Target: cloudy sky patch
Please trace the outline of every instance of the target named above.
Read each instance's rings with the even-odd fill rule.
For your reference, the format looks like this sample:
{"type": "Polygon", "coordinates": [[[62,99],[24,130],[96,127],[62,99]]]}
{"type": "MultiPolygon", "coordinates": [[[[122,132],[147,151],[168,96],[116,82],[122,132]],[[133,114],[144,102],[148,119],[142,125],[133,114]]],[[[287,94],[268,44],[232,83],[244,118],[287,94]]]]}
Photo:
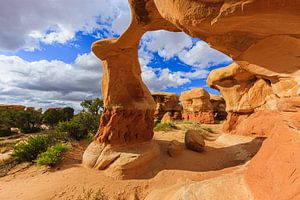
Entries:
{"type": "MultiPolygon", "coordinates": [[[[16,0],[2,0],[0,4],[0,103],[24,104],[30,106],[40,107],[71,106],[80,109],[79,102],[86,98],[101,97],[102,63],[91,53],[90,46],[95,40],[111,37],[118,37],[126,28],[130,21],[130,13],[127,1],[121,0],[90,0],[84,3],[80,0],[28,0],[24,1],[16,0]]],[[[151,91],[166,91],[175,92],[179,94],[184,90],[194,87],[203,87],[210,70],[231,63],[231,59],[223,54],[211,48],[204,42],[182,33],[175,33],[164,31],[146,32],[141,42],[139,50],[139,60],[141,64],[143,79],[151,91]]]]}

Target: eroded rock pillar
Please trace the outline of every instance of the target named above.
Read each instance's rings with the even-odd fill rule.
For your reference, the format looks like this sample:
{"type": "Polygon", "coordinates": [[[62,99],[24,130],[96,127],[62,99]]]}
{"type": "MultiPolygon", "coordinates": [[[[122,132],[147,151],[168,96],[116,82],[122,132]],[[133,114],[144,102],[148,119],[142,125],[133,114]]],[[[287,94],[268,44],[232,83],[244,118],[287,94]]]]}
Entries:
{"type": "Polygon", "coordinates": [[[153,136],[153,116],[155,108],[155,103],[149,91],[143,82],[141,76],[141,70],[139,65],[137,52],[139,41],[141,34],[137,34],[136,37],[131,39],[129,47],[122,46],[121,42],[116,39],[112,39],[102,40],[94,43],[92,48],[94,53],[103,61],[103,67],[104,71],[102,85],[102,92],[104,101],[105,109],[102,115],[99,129],[96,135],[96,141],[103,143],[108,143],[114,145],[119,145],[130,144],[150,140],[153,136]]]}
{"type": "Polygon", "coordinates": [[[103,64],[102,94],[105,108],[100,121],[100,126],[94,140],[88,147],[84,153],[83,158],[83,164],[88,167],[108,171],[110,175],[122,178],[128,178],[134,176],[147,167],[152,159],[156,158],[160,151],[158,146],[155,141],[151,141],[153,134],[155,103],[148,89],[143,82],[141,76],[141,68],[138,59],[138,48],[141,37],[146,31],[157,30],[166,27],[170,30],[175,31],[178,29],[162,18],[156,9],[153,0],[144,1],[136,0],[129,0],[132,16],[131,24],[125,32],[118,38],[113,38],[96,41],[92,46],[92,50],[97,57],[102,60],[103,64]]]}

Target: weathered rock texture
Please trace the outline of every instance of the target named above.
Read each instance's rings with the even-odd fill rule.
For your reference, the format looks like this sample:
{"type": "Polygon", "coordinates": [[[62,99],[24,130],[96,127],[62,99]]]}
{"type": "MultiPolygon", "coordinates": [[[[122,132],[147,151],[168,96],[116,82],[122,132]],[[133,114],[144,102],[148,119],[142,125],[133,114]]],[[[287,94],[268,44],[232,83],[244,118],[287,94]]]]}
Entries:
{"type": "Polygon", "coordinates": [[[180,100],[182,104],[183,108],[183,118],[188,121],[191,121],[200,123],[211,124],[215,123],[214,112],[213,106],[210,101],[210,96],[208,92],[205,89],[201,88],[196,88],[191,90],[187,91],[181,93],[180,100]]]}
{"type": "Polygon", "coordinates": [[[155,121],[160,121],[163,119],[164,122],[180,120],[182,119],[182,113],[181,115],[182,109],[182,108],[179,104],[179,98],[177,94],[176,93],[162,92],[155,92],[151,94],[156,104],[156,108],[155,110],[154,117],[155,121]]]}
{"type": "Polygon", "coordinates": [[[146,171],[150,165],[152,160],[159,156],[160,152],[160,149],[158,145],[155,141],[149,141],[145,142],[132,144],[124,146],[108,145],[104,143],[99,144],[99,143],[94,142],[90,144],[84,154],[83,165],[100,170],[105,170],[106,175],[118,179],[124,179],[135,178],[146,171]]]}
{"type": "MultiPolygon", "coordinates": [[[[151,140],[153,136],[153,129],[154,121],[153,116],[155,109],[155,103],[148,89],[143,82],[141,76],[141,69],[138,60],[138,48],[141,37],[145,32],[150,30],[165,29],[173,31],[177,31],[177,28],[161,17],[156,8],[153,0],[149,1],[130,0],[129,2],[131,7],[132,19],[130,26],[118,39],[114,38],[102,40],[93,43],[92,48],[95,55],[103,61],[102,94],[105,108],[100,121],[100,125],[94,141],[86,151],[83,156],[83,162],[85,166],[101,169],[96,163],[106,162],[108,156],[115,156],[115,147],[121,146],[125,146],[122,150],[126,152],[126,146],[136,145],[151,140]],[[107,148],[110,150],[104,155],[101,153],[107,148]]],[[[127,160],[122,158],[124,154],[119,155],[112,163],[119,163],[119,160],[127,160]]],[[[123,168],[123,166],[137,161],[128,160],[128,164],[119,165],[119,168],[123,168]]],[[[139,160],[144,157],[142,155],[135,158],[139,160]]],[[[139,167],[147,166],[146,161],[139,167]]],[[[113,167],[111,163],[104,168],[113,167]]],[[[147,159],[148,162],[152,159],[147,159]]],[[[146,152],[139,152],[143,154],[146,152]]]]}
{"type": "MultiPolygon", "coordinates": [[[[229,98],[224,97],[229,110],[235,113],[239,111],[247,113],[257,109],[264,110],[268,107],[278,112],[279,120],[274,122],[276,128],[269,130],[270,136],[266,141],[262,148],[251,162],[247,175],[247,183],[256,199],[272,200],[281,199],[299,199],[300,178],[299,151],[299,110],[292,113],[279,109],[293,103],[288,98],[299,96],[300,72],[299,68],[300,58],[300,0],[197,0],[130,0],[132,15],[132,24],[119,39],[110,39],[94,43],[93,50],[97,56],[104,61],[103,95],[106,108],[105,113],[102,118],[100,128],[93,144],[110,143],[115,145],[148,140],[152,139],[152,123],[155,104],[149,92],[142,82],[140,76],[140,67],[137,60],[137,50],[140,38],[147,31],[162,29],[174,31],[179,30],[208,42],[212,47],[232,57],[234,63],[231,71],[233,76],[220,77],[222,88],[232,88],[238,92],[242,90],[247,96],[240,95],[242,103],[235,104],[227,103],[229,98]],[[130,122],[135,123],[137,118],[140,126],[131,126],[130,122]],[[288,99],[280,107],[282,98],[288,99]],[[129,116],[128,120],[120,114],[129,116]],[[269,101],[269,97],[276,100],[269,101]],[[291,118],[293,122],[291,127],[291,118]]],[[[263,120],[267,121],[267,114],[263,120]]],[[[298,108],[299,104],[293,107],[298,108]]]]}
{"type": "Polygon", "coordinates": [[[192,150],[192,151],[201,152],[204,150],[205,144],[204,137],[196,130],[187,130],[185,134],[185,144],[186,148],[192,150]]]}
{"type": "MultiPolygon", "coordinates": [[[[299,131],[288,126],[291,116],[282,120],[283,112],[279,110],[280,98],[299,96],[299,83],[300,72],[299,68],[300,58],[300,2],[296,0],[272,0],[268,1],[252,0],[217,0],[213,1],[203,0],[198,1],[190,0],[155,0],[156,6],[163,17],[191,36],[197,37],[207,42],[213,47],[232,57],[235,63],[218,78],[220,83],[217,87],[222,87],[221,92],[226,102],[226,109],[235,115],[241,113],[247,115],[256,110],[263,112],[268,108],[278,113],[279,121],[272,122],[282,128],[264,130],[265,134],[271,135],[266,141],[266,143],[252,162],[248,174],[258,181],[247,181],[256,199],[298,199],[300,194],[299,187],[300,174],[296,172],[300,170],[299,161],[300,157],[295,155],[299,145],[299,131]],[[231,97],[226,97],[225,92],[231,97]],[[239,95],[234,94],[235,90],[239,95]],[[283,169],[288,169],[283,173],[283,169]],[[285,123],[276,123],[282,121],[285,123]]],[[[269,115],[265,115],[255,124],[259,127],[264,123],[271,123],[268,119],[269,115]]],[[[299,117],[299,110],[293,114],[299,117]]],[[[233,117],[234,121],[239,119],[233,117]]]]}
{"type": "Polygon", "coordinates": [[[225,101],[223,97],[214,95],[213,94],[209,94],[210,96],[210,101],[213,107],[214,115],[216,120],[225,120],[227,116],[226,107],[225,101]]]}
{"type": "MultiPolygon", "coordinates": [[[[285,86],[286,90],[278,90],[279,80],[273,81],[275,78],[271,75],[267,76],[267,73],[263,76],[259,74],[255,74],[255,71],[250,72],[246,70],[240,65],[233,63],[230,66],[214,70],[210,74],[207,81],[208,85],[219,90],[226,101],[226,109],[229,114],[223,128],[225,131],[245,135],[249,135],[253,134],[261,136],[267,136],[272,125],[264,122],[265,116],[269,116],[269,120],[275,121],[278,117],[272,113],[277,112],[279,103],[282,98],[299,96],[294,88],[300,86],[291,84],[285,86]]],[[[291,77],[290,80],[294,80],[296,79],[291,77]]]]}

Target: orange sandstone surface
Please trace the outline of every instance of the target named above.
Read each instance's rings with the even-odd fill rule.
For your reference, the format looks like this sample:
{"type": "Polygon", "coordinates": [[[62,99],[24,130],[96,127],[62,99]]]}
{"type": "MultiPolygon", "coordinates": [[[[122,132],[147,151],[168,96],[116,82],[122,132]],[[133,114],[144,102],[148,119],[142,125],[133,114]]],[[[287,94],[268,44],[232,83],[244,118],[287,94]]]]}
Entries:
{"type": "Polygon", "coordinates": [[[226,130],[240,132],[240,131],[269,136],[265,143],[244,174],[246,184],[256,199],[299,199],[299,162],[300,156],[296,153],[300,145],[299,140],[299,91],[300,35],[300,4],[299,0],[272,0],[268,1],[252,0],[153,0],[145,1],[129,0],[132,12],[132,21],[130,26],[120,38],[104,40],[94,43],[93,50],[98,57],[104,61],[103,93],[106,109],[102,118],[99,131],[94,141],[102,150],[98,151],[88,148],[83,160],[89,160],[86,164],[98,161],[104,145],[125,145],[150,141],[152,137],[154,102],[140,77],[140,67],[137,60],[137,50],[140,39],[144,32],[162,29],[172,31],[182,31],[192,36],[197,37],[207,42],[214,48],[228,55],[234,60],[233,64],[223,69],[218,69],[209,75],[208,84],[212,87],[220,90],[226,102],[226,108],[229,113],[226,130]],[[287,103],[290,98],[295,98],[294,103],[291,115],[291,103],[287,103]],[[136,118],[140,119],[136,127],[131,125],[136,118]],[[282,174],[282,168],[287,170],[282,174]]]}

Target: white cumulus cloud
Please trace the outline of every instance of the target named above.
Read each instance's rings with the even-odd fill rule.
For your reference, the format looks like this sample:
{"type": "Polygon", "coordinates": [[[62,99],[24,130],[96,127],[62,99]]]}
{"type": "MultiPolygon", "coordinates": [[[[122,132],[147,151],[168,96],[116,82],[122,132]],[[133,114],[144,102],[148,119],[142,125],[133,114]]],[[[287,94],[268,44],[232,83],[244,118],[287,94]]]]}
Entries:
{"type": "Polygon", "coordinates": [[[106,28],[110,31],[116,33],[121,33],[129,23],[130,19],[128,2],[123,0],[90,0],[88,1],[76,0],[0,0],[0,22],[1,26],[0,35],[0,50],[6,50],[13,51],[24,48],[32,51],[38,47],[41,42],[46,44],[59,43],[63,44],[75,38],[77,32],[81,31],[88,34],[100,29],[106,28]]]}

